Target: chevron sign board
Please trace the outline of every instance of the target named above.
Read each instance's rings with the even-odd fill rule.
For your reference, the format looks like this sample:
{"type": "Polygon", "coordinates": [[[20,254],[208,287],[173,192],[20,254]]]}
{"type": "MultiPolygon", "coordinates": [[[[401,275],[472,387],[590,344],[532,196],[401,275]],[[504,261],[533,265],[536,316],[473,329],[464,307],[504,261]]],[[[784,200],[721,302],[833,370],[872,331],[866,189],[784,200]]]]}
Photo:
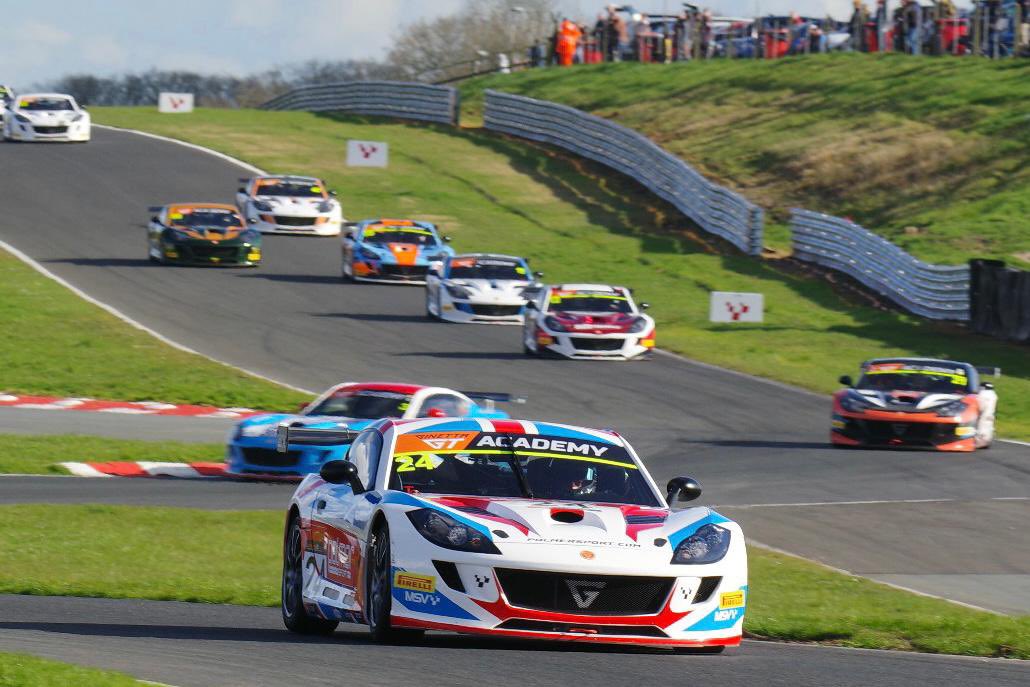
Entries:
{"type": "Polygon", "coordinates": [[[160,113],[189,113],[193,111],[194,107],[194,94],[190,93],[182,93],[160,92],[158,102],[158,108],[160,113]]]}
{"type": "Polygon", "coordinates": [[[710,322],[762,322],[764,318],[764,295],[759,293],[712,292],[710,302],[710,322]]]}
{"type": "Polygon", "coordinates": [[[347,155],[347,165],[354,167],[388,167],[388,146],[387,142],[370,141],[348,140],[347,155]]]}

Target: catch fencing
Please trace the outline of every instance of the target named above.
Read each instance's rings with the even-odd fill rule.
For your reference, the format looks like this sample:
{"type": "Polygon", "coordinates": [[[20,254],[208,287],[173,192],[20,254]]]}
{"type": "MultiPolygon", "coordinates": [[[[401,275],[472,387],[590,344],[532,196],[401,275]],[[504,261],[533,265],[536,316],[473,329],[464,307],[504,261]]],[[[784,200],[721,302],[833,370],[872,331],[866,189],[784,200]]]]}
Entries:
{"type": "Polygon", "coordinates": [[[484,125],[486,129],[557,146],[610,167],[632,178],[660,197],[671,203],[704,230],[720,236],[750,255],[758,255],[762,252],[763,229],[763,211],[738,194],[708,180],[682,160],[657,145],[640,133],[593,115],[559,104],[488,90],[485,97],[484,125]]]}
{"type": "Polygon", "coordinates": [[[970,300],[969,296],[970,270],[966,265],[954,266],[938,265],[922,262],[887,240],[848,220],[806,210],[794,209],[791,218],[793,251],[796,258],[847,274],[874,292],[884,296],[911,313],[930,319],[968,321],[970,317],[970,300]]]}
{"type": "Polygon", "coordinates": [[[457,123],[459,98],[456,90],[452,87],[405,82],[383,81],[354,81],[301,87],[277,97],[262,105],[260,109],[273,110],[302,110],[318,112],[330,111],[364,115],[383,116],[434,122],[453,125],[457,123]]]}
{"type": "Polygon", "coordinates": [[[975,332],[1022,343],[1030,343],[1030,272],[1008,267],[1001,260],[971,260],[971,304],[970,327],[975,332]]]}

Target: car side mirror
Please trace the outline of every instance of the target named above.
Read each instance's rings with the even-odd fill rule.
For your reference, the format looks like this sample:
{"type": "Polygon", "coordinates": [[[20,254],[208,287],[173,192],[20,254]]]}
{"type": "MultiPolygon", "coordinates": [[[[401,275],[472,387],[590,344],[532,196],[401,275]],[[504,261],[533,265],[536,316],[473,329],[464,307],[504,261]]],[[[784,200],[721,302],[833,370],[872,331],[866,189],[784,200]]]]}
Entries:
{"type": "Polygon", "coordinates": [[[443,418],[448,417],[448,414],[443,410],[439,408],[430,408],[426,413],[426,417],[431,418],[443,418]]]}
{"type": "Polygon", "coordinates": [[[647,302],[640,302],[639,306],[641,310],[646,310],[650,308],[650,304],[647,302]]]}
{"type": "Polygon", "coordinates": [[[537,310],[537,305],[535,301],[527,301],[524,307],[528,310],[537,310]]]}
{"type": "Polygon", "coordinates": [[[365,489],[360,480],[358,474],[357,466],[353,463],[347,460],[332,460],[323,464],[319,473],[321,478],[326,482],[332,484],[348,484],[352,489],[355,494],[363,493],[365,489]]]}
{"type": "Polygon", "coordinates": [[[981,384],[981,388],[986,390],[990,390],[994,389],[994,384],[989,382],[984,382],[981,384]]]}
{"type": "Polygon", "coordinates": [[[160,221],[157,215],[150,217],[150,221],[156,224],[160,224],[160,221]]]}
{"type": "Polygon", "coordinates": [[[249,217],[247,221],[248,221],[249,224],[256,224],[258,223],[258,219],[254,217],[249,217]]]}
{"type": "Polygon", "coordinates": [[[702,487],[696,480],[690,477],[682,476],[671,478],[667,485],[667,500],[670,505],[676,500],[683,502],[691,501],[697,499],[702,494],[702,487]]]}
{"type": "Polygon", "coordinates": [[[843,385],[847,387],[853,386],[853,382],[852,378],[848,375],[843,375],[839,377],[838,382],[843,385]]]}
{"type": "Polygon", "coordinates": [[[242,186],[238,188],[238,193],[245,194],[246,194],[246,190],[245,187],[242,186]]]}
{"type": "Polygon", "coordinates": [[[542,279],[545,276],[543,271],[537,271],[533,273],[534,277],[538,279],[542,279]]]}
{"type": "Polygon", "coordinates": [[[355,234],[353,230],[348,230],[344,232],[344,236],[345,238],[353,241],[355,237],[355,234]]]}
{"type": "Polygon", "coordinates": [[[331,190],[327,193],[332,197],[336,197],[338,195],[337,191],[333,190],[331,190]]]}
{"type": "Polygon", "coordinates": [[[299,412],[303,412],[303,410],[310,404],[307,402],[300,402],[297,407],[297,411],[299,412]]]}
{"type": "Polygon", "coordinates": [[[442,238],[443,242],[448,243],[450,243],[452,240],[453,239],[449,236],[443,236],[442,238]]]}

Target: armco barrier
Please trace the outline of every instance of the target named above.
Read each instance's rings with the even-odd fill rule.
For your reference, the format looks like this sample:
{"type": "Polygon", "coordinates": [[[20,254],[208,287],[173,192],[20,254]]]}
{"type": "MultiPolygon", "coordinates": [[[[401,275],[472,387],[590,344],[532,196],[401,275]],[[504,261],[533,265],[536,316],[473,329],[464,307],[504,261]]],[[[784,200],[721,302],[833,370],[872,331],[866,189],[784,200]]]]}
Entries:
{"type": "Polygon", "coordinates": [[[970,316],[969,283],[970,275],[969,266],[947,266],[930,264],[920,261],[887,240],[848,220],[806,210],[794,209],[792,213],[791,224],[794,256],[801,260],[815,263],[848,275],[912,313],[930,319],[968,321],[970,316]]]}
{"type": "Polygon", "coordinates": [[[703,229],[727,240],[748,254],[759,255],[762,249],[763,214],[761,209],[734,192],[709,181],[685,162],[657,145],[640,133],[593,115],[559,104],[488,90],[485,97],[484,125],[488,129],[557,146],[610,167],[633,178],[654,193],[672,204],[703,229]]]}
{"type": "Polygon", "coordinates": [[[382,81],[354,81],[301,87],[277,97],[262,105],[262,109],[281,110],[334,111],[365,115],[385,116],[453,124],[457,123],[458,97],[457,90],[451,87],[404,82],[382,81]]]}

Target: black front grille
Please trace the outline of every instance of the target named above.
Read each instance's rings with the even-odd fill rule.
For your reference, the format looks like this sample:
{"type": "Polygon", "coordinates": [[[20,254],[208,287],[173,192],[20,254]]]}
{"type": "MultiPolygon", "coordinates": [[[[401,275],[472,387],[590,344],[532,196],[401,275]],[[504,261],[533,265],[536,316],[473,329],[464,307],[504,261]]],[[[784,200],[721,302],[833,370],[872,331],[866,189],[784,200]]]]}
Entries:
{"type": "Polygon", "coordinates": [[[506,569],[496,569],[495,573],[508,601],[514,606],[538,610],[588,615],[656,615],[663,607],[675,582],[675,578],[630,576],[587,575],[506,569]]]}
{"type": "Polygon", "coordinates": [[[624,339],[575,337],[570,337],[573,347],[580,350],[599,351],[616,351],[621,349],[624,344],[624,339]]]}
{"type": "Polygon", "coordinates": [[[236,259],[239,253],[239,248],[234,246],[226,246],[211,244],[198,244],[187,245],[183,253],[198,259],[204,259],[217,258],[220,260],[232,260],[236,259]]]}
{"type": "Polygon", "coordinates": [[[34,132],[42,134],[62,134],[67,132],[69,126],[61,125],[52,125],[48,126],[44,125],[39,125],[37,126],[33,126],[34,132]]]}
{"type": "Polygon", "coordinates": [[[274,215],[273,218],[277,225],[288,226],[313,226],[317,219],[313,217],[297,217],[274,215]]]}
{"type": "Polygon", "coordinates": [[[710,577],[703,577],[692,601],[695,604],[704,602],[708,600],[720,584],[722,578],[719,576],[712,576],[710,577]]]}
{"type": "Polygon", "coordinates": [[[484,304],[470,304],[473,314],[485,316],[513,316],[518,315],[521,311],[522,305],[506,305],[484,304]]]}
{"type": "Polygon", "coordinates": [[[250,464],[271,467],[289,467],[297,465],[300,459],[300,451],[294,450],[287,451],[285,454],[277,452],[275,449],[256,447],[242,447],[241,450],[246,461],[250,464]]]}
{"type": "Polygon", "coordinates": [[[922,444],[929,445],[933,443],[941,428],[954,438],[952,425],[939,425],[935,423],[911,423],[867,420],[859,420],[856,424],[862,429],[870,442],[877,443],[888,443],[899,441],[910,444],[922,444]]]}
{"type": "Polygon", "coordinates": [[[380,272],[385,276],[397,279],[424,279],[427,271],[427,266],[407,265],[385,264],[380,266],[380,272]]]}
{"type": "Polygon", "coordinates": [[[616,636],[633,636],[666,638],[667,634],[656,626],[631,626],[555,623],[554,622],[519,619],[510,619],[500,624],[499,629],[520,630],[538,632],[566,633],[571,632],[578,634],[616,636]]]}

